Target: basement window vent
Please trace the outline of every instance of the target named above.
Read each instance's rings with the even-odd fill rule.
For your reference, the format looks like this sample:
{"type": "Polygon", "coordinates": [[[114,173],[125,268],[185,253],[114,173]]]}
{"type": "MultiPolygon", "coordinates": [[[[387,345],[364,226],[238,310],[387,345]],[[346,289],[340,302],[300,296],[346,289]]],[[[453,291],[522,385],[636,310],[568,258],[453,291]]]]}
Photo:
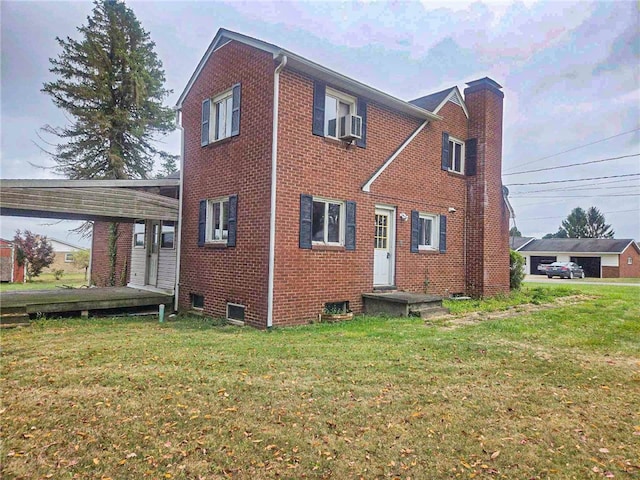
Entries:
{"type": "Polygon", "coordinates": [[[191,305],[192,308],[198,310],[202,310],[204,307],[204,297],[203,295],[191,293],[190,295],[191,305]]]}
{"type": "Polygon", "coordinates": [[[324,308],[324,313],[329,314],[344,314],[350,312],[349,305],[349,301],[344,301],[340,302],[329,302],[325,303],[324,308]]]}
{"type": "Polygon", "coordinates": [[[245,317],[245,306],[231,303],[227,303],[227,314],[226,318],[230,321],[236,323],[244,323],[245,317]]]}

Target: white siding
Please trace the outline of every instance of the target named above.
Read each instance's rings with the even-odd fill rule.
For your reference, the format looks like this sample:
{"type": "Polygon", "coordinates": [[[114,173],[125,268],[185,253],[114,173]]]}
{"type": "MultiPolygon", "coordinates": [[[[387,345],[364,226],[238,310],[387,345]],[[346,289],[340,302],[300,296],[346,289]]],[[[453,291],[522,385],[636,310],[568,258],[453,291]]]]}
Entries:
{"type": "Polygon", "coordinates": [[[619,265],[619,255],[617,254],[602,254],[601,257],[601,266],[605,266],[618,267],[619,265]]]}
{"type": "Polygon", "coordinates": [[[130,273],[130,284],[144,286],[145,284],[146,253],[146,248],[136,248],[132,246],[131,258],[130,273]]]}
{"type": "Polygon", "coordinates": [[[176,269],[177,249],[166,249],[161,248],[159,255],[157,286],[159,289],[174,291],[175,283],[176,269]]]}

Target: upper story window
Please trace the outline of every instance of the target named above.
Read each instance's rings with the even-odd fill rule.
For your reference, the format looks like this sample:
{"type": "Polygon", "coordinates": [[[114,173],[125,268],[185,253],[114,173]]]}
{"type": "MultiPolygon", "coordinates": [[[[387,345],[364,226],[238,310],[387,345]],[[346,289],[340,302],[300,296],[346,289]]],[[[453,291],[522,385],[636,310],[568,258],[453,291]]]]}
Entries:
{"type": "Polygon", "coordinates": [[[221,199],[211,200],[207,200],[206,231],[206,242],[226,242],[228,237],[229,219],[229,197],[221,199]]]}
{"type": "Polygon", "coordinates": [[[338,125],[339,119],[348,115],[356,113],[356,100],[355,98],[338,91],[328,88],[327,87],[325,95],[325,136],[335,138],[339,138],[338,125]]]}
{"type": "Polygon", "coordinates": [[[633,260],[632,256],[628,256],[627,260],[627,264],[630,265],[634,264],[633,263],[633,260]]]}
{"type": "Polygon", "coordinates": [[[449,171],[457,173],[464,174],[464,142],[453,138],[449,136],[449,171]]]}
{"type": "Polygon", "coordinates": [[[312,223],[312,239],[313,243],[322,243],[332,245],[344,245],[344,202],[314,198],[313,200],[312,223]]]}
{"type": "Polygon", "coordinates": [[[419,219],[419,229],[418,248],[421,250],[438,250],[438,217],[434,215],[424,214],[420,214],[419,219]]]}
{"type": "Polygon", "coordinates": [[[241,84],[236,84],[230,89],[211,98],[207,98],[202,102],[201,133],[201,146],[205,146],[220,140],[234,136],[239,135],[240,129],[241,84]]]}
{"type": "Polygon", "coordinates": [[[232,90],[229,90],[213,99],[211,108],[212,110],[213,121],[211,123],[211,127],[210,137],[217,141],[231,136],[232,122],[233,99],[232,90]]]}
{"type": "Polygon", "coordinates": [[[146,234],[145,221],[143,220],[137,220],[134,224],[134,248],[144,248],[145,244],[145,232],[146,234]]]}

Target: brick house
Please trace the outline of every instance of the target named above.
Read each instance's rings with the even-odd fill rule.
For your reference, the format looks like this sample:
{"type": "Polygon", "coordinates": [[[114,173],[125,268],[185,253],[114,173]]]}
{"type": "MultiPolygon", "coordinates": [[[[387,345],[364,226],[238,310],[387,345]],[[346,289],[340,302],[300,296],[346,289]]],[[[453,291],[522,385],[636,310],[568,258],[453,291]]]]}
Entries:
{"type": "Polygon", "coordinates": [[[51,273],[55,271],[61,271],[68,274],[79,273],[84,273],[84,268],[77,267],[74,262],[74,253],[83,250],[83,248],[57,239],[49,238],[48,239],[53,248],[54,256],[53,263],[44,269],[43,268],[43,273],[51,273]]]}
{"type": "Polygon", "coordinates": [[[362,294],[379,288],[448,295],[458,293],[487,296],[509,291],[508,214],[502,191],[501,172],[503,94],[499,85],[488,77],[468,83],[463,93],[456,87],[406,102],[266,42],[222,29],[216,35],[181,96],[177,104],[182,131],[182,171],[176,295],[180,310],[197,309],[208,315],[227,318],[260,328],[299,324],[315,318],[328,305],[362,312],[362,294]]]}

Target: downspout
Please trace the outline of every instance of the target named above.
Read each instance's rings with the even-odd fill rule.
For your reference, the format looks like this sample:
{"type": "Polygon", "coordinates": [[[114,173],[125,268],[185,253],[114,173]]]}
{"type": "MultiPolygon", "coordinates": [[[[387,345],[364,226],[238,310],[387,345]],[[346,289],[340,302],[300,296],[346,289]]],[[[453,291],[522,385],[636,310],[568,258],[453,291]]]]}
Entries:
{"type": "Polygon", "coordinates": [[[279,74],[283,70],[287,63],[287,59],[286,55],[280,55],[280,64],[275,68],[274,75],[274,89],[273,110],[272,133],[273,131],[272,146],[271,179],[270,210],[269,248],[268,269],[268,283],[267,328],[271,328],[273,324],[274,277],[275,257],[275,251],[276,207],[277,173],[278,129],[279,91],[279,74]]]}
{"type": "Polygon", "coordinates": [[[174,293],[174,310],[178,311],[179,297],[180,276],[181,258],[181,247],[183,208],[183,196],[184,174],[184,129],[181,123],[182,113],[180,109],[176,109],[176,124],[180,131],[181,137],[180,164],[179,200],[179,207],[178,220],[176,228],[177,232],[176,261],[176,273],[174,293]]]}

